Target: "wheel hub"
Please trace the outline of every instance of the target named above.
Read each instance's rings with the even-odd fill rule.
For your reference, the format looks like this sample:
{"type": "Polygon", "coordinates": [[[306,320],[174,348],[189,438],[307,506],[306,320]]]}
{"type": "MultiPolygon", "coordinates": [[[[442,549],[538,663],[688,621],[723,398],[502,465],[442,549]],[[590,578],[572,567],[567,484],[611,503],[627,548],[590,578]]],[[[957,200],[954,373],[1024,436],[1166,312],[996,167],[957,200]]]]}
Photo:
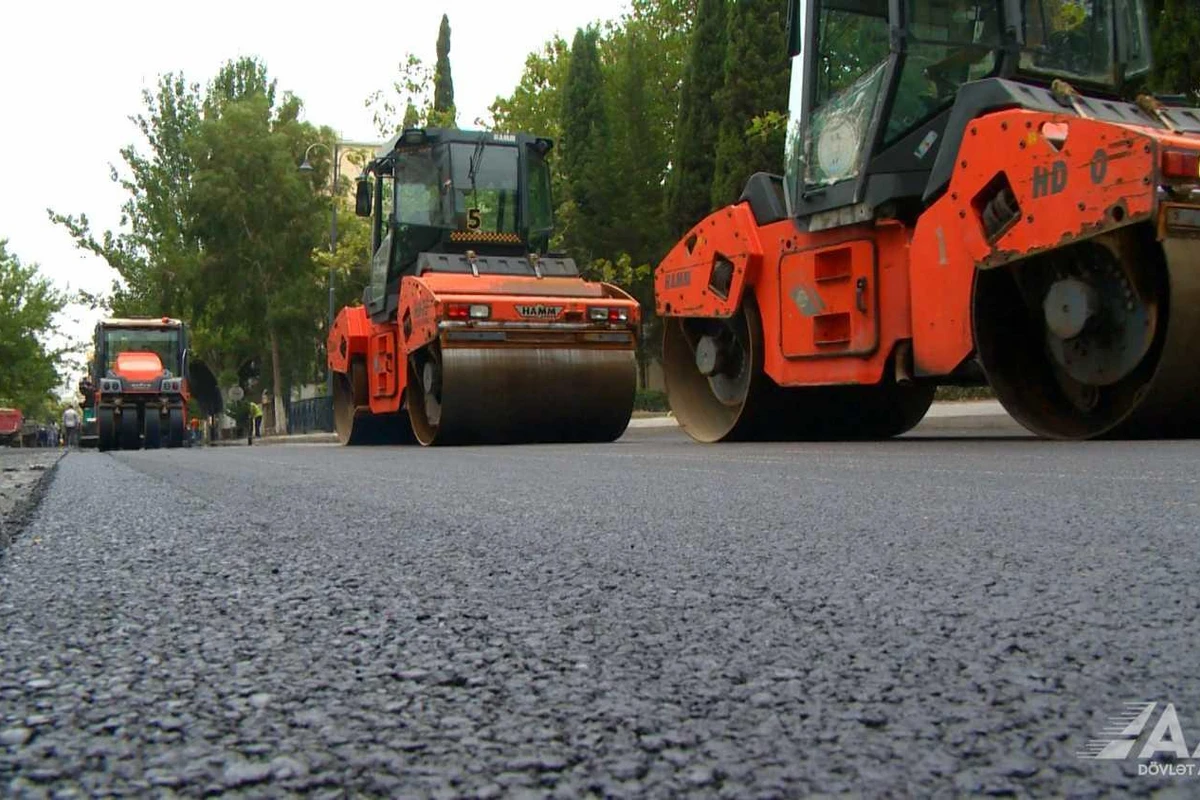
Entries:
{"type": "Polygon", "coordinates": [[[722,345],[715,336],[705,335],[697,343],[695,354],[696,365],[699,372],[708,377],[712,377],[722,370],[726,359],[724,355],[722,345]]]}
{"type": "Polygon", "coordinates": [[[1100,387],[1115,384],[1135,369],[1149,349],[1154,333],[1153,310],[1140,295],[1112,251],[1101,247],[1090,248],[1092,258],[1076,260],[1049,286],[1043,299],[1047,344],[1052,358],[1071,380],[1090,387],[1100,387]]]}
{"type": "Polygon", "coordinates": [[[1075,278],[1069,278],[1054,283],[1047,293],[1043,305],[1047,325],[1052,333],[1057,337],[1064,340],[1074,338],[1082,332],[1086,324],[1097,312],[1098,297],[1096,291],[1089,285],[1075,278]]]}

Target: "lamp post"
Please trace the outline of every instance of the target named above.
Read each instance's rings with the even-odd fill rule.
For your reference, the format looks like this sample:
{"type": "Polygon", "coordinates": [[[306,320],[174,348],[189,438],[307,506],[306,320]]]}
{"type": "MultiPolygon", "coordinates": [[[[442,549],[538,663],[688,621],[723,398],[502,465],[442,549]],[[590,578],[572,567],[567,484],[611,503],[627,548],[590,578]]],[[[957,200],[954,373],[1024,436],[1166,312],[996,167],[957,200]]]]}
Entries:
{"type": "MultiPolygon", "coordinates": [[[[328,310],[326,342],[334,324],[335,314],[334,258],[337,250],[337,206],[341,153],[343,146],[356,149],[374,149],[381,146],[377,143],[334,140],[331,154],[333,159],[331,185],[331,215],[329,249],[331,261],[328,273],[328,310]]],[[[330,147],[322,142],[315,142],[307,147],[299,169],[303,172],[312,172],[314,168],[308,157],[315,148],[323,148],[329,153],[330,147]]],[[[332,397],[332,369],[329,365],[327,355],[327,393],[332,397]]]]}

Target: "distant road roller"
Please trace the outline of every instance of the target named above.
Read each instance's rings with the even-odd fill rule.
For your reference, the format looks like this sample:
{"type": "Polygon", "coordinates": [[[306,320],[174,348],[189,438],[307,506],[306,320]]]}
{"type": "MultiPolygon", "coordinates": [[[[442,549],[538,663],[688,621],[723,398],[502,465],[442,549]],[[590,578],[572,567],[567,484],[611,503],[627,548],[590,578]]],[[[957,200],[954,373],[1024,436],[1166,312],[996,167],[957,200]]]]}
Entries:
{"type": "Polygon", "coordinates": [[[550,139],[528,135],[430,128],[406,129],[378,151],[357,182],[356,214],[372,218],[374,257],[362,304],[341,309],[328,336],[328,361],[332,370],[335,426],[340,441],[346,445],[418,442],[422,445],[611,441],[623,435],[632,414],[636,385],[636,345],[640,316],[638,302],[617,286],[583,279],[573,259],[547,252],[554,222],[549,167],[550,139]]]}
{"type": "Polygon", "coordinates": [[[696,440],[883,438],[908,432],[926,415],[938,384],[990,385],[1009,414],[1037,435],[1058,439],[1195,437],[1200,425],[1200,113],[1139,89],[1151,70],[1149,25],[1143,0],[790,0],[788,35],[793,64],[785,176],[751,176],[740,201],[703,219],[663,258],[655,274],[656,311],[666,318],[662,355],[669,402],[683,428],[696,440]]]}

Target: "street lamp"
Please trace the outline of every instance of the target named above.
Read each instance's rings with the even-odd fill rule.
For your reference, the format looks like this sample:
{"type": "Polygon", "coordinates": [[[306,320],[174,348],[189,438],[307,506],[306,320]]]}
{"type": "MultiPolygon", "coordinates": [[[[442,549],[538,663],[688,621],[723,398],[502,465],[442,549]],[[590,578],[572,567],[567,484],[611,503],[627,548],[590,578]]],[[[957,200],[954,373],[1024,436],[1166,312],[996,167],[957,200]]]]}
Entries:
{"type": "MultiPolygon", "coordinates": [[[[331,186],[331,221],[329,247],[331,259],[328,275],[328,313],[326,343],[333,326],[335,317],[334,268],[333,260],[336,255],[337,245],[337,205],[341,152],[343,146],[356,149],[375,149],[379,147],[379,143],[357,142],[335,140],[332,149],[333,164],[331,186]]],[[[303,172],[311,172],[315,169],[309,159],[311,152],[316,148],[323,148],[329,153],[330,147],[322,142],[315,142],[307,147],[299,170],[303,172]]],[[[327,391],[332,397],[332,369],[327,358],[327,391]]]]}

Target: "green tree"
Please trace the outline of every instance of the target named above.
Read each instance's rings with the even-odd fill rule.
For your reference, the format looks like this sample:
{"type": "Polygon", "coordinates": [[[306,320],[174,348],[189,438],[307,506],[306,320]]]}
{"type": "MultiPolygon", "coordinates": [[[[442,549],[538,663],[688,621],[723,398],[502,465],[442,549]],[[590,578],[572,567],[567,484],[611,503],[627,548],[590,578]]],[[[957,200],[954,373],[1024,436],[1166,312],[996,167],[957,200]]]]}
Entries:
{"type": "Polygon", "coordinates": [[[599,35],[595,28],[577,30],[572,44],[567,78],[563,89],[561,157],[569,203],[563,208],[564,241],[584,267],[607,252],[607,232],[611,227],[611,205],[612,167],[606,161],[609,132],[603,80],[597,43],[599,35]]]}
{"type": "Polygon", "coordinates": [[[672,236],[681,236],[712,210],[713,185],[720,114],[716,99],[724,84],[724,64],[728,41],[726,29],[727,0],[700,0],[691,34],[690,50],[681,84],[678,120],[675,131],[672,167],[669,178],[667,198],[667,223],[672,236]]]}
{"type": "Polygon", "coordinates": [[[65,307],[67,300],[38,269],[36,265],[23,265],[15,254],[8,252],[6,239],[0,239],[0,406],[20,408],[30,418],[44,415],[52,402],[52,391],[61,383],[57,367],[65,350],[49,347],[48,340],[57,330],[55,318],[65,307]]]}
{"type": "Polygon", "coordinates": [[[114,314],[125,316],[183,315],[189,307],[195,287],[195,270],[200,248],[184,225],[182,203],[190,185],[193,164],[184,144],[200,122],[202,101],[200,88],[176,74],[161,75],[155,91],[143,90],[144,112],[131,118],[150,147],[146,154],[131,145],[119,150],[129,174],[123,177],[110,165],[110,178],[130,195],[121,208],[121,233],[108,231],[97,237],[91,230],[87,214],[65,215],[48,208],[49,219],[65,228],[78,247],[102,257],[118,274],[108,304],[114,314]]]}
{"type": "Polygon", "coordinates": [[[451,46],[450,41],[451,32],[448,16],[443,14],[439,28],[436,49],[436,62],[434,72],[434,86],[433,111],[437,119],[436,124],[447,127],[456,127],[456,114],[453,82],[449,55],[451,46]]]}
{"type": "Polygon", "coordinates": [[[782,173],[784,158],[784,131],[776,127],[751,134],[754,120],[770,112],[786,110],[789,91],[789,64],[786,45],[786,7],[775,0],[737,0],[731,5],[728,26],[728,38],[724,66],[724,84],[718,96],[720,119],[711,201],[714,207],[721,207],[736,201],[749,177],[759,171],[782,173]]]}
{"type": "Polygon", "coordinates": [[[313,186],[327,186],[330,164],[321,163],[311,179],[296,168],[308,144],[320,138],[331,140],[331,134],[299,121],[302,103],[289,93],[276,103],[273,83],[265,81],[265,69],[231,97],[222,91],[224,73],[246,69],[244,62],[228,64],[214,83],[206,114],[189,146],[194,162],[193,183],[186,202],[189,225],[203,247],[201,270],[207,285],[221,287],[221,317],[242,323],[271,367],[266,383],[274,393],[277,430],[287,430],[283,399],[289,386],[312,375],[324,315],[325,278],[312,259],[322,240],[329,208],[313,186]]]}
{"type": "Polygon", "coordinates": [[[1200,97],[1200,52],[1194,44],[1200,40],[1200,6],[1188,0],[1151,0],[1150,6],[1153,35],[1153,50],[1154,66],[1152,82],[1154,89],[1160,92],[1186,95],[1194,105],[1200,97]]]}
{"type": "Polygon", "coordinates": [[[421,124],[420,114],[415,105],[411,101],[406,104],[406,109],[402,124],[405,129],[416,127],[421,124]]]}

